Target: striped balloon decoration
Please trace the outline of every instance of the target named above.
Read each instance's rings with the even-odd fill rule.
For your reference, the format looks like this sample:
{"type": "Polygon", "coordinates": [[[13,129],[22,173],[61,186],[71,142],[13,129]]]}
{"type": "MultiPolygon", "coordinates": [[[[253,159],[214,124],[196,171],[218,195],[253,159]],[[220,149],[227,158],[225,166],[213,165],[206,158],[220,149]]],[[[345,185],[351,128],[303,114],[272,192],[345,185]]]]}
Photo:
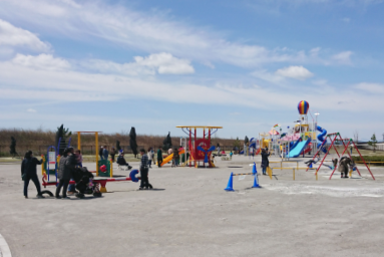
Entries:
{"type": "Polygon", "coordinates": [[[309,104],[308,102],[303,100],[304,101],[300,101],[298,105],[298,110],[300,115],[306,115],[309,109],[309,104]]]}

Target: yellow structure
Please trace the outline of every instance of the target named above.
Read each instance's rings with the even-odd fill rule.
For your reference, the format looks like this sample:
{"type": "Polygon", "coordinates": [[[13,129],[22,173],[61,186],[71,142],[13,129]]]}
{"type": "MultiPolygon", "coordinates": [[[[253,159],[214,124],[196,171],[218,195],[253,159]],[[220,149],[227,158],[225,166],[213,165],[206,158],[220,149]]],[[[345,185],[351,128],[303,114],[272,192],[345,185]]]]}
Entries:
{"type": "MultiPolygon", "coordinates": [[[[97,131],[79,131],[77,132],[78,140],[78,148],[81,152],[81,134],[93,134],[94,132],[95,138],[95,150],[96,168],[96,176],[100,175],[99,174],[99,166],[98,168],[99,156],[98,152],[99,150],[99,145],[98,136],[99,132],[97,131]]],[[[113,163],[114,162],[110,161],[110,177],[113,177],[113,163]]]]}

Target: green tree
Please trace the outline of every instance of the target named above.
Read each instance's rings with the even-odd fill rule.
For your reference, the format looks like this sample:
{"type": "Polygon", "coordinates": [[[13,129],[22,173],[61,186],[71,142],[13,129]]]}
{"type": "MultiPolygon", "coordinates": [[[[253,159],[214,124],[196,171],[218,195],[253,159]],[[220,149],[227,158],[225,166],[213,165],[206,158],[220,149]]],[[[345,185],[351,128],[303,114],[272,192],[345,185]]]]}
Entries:
{"type": "Polygon", "coordinates": [[[233,142],[233,146],[238,148],[239,149],[240,149],[241,143],[238,137],[237,137],[234,143],[233,142]]]}
{"type": "Polygon", "coordinates": [[[373,152],[377,151],[376,150],[377,145],[377,141],[375,133],[374,133],[371,138],[372,139],[368,142],[368,146],[369,145],[373,147],[373,152]]]}

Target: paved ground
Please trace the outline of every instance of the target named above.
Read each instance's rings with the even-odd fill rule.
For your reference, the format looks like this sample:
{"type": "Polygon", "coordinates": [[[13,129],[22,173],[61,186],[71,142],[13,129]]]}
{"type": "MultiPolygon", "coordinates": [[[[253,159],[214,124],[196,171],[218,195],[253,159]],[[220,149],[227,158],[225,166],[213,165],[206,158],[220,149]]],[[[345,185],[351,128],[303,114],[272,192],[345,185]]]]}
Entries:
{"type": "MultiPolygon", "coordinates": [[[[254,180],[251,176],[234,178],[235,193],[223,191],[227,184],[230,172],[251,172],[250,159],[236,156],[232,162],[223,161],[218,164],[221,168],[211,169],[177,168],[153,168],[150,172],[150,181],[156,189],[151,191],[137,191],[138,184],[130,182],[107,183],[108,192],[100,198],[62,200],[50,199],[24,199],[22,193],[22,182],[20,178],[20,165],[2,164],[0,168],[0,234],[7,240],[13,256],[64,256],[221,256],[382,256],[384,249],[382,241],[384,216],[383,198],[384,192],[384,173],[382,169],[373,169],[377,180],[373,181],[366,170],[362,169],[364,178],[340,179],[338,172],[333,180],[328,181],[329,169],[321,170],[318,182],[312,172],[300,170],[296,174],[296,181],[292,180],[292,170],[274,171],[276,176],[271,180],[265,176],[260,176],[261,189],[251,189],[254,180]]],[[[29,189],[29,196],[36,196],[33,182],[29,189]]],[[[120,171],[114,173],[124,175],[128,171],[120,171]]]]}

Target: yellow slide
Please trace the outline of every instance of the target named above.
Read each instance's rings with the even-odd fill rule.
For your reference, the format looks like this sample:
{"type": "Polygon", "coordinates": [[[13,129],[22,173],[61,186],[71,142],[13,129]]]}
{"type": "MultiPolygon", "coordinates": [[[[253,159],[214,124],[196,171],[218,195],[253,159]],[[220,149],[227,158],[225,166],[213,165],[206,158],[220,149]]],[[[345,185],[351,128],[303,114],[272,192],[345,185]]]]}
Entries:
{"type": "MultiPolygon", "coordinates": [[[[162,166],[167,163],[171,161],[173,158],[173,154],[172,154],[168,156],[164,159],[163,160],[163,161],[160,166],[162,166]]],[[[179,151],[179,155],[184,154],[185,152],[184,148],[183,150],[179,151]]]]}

